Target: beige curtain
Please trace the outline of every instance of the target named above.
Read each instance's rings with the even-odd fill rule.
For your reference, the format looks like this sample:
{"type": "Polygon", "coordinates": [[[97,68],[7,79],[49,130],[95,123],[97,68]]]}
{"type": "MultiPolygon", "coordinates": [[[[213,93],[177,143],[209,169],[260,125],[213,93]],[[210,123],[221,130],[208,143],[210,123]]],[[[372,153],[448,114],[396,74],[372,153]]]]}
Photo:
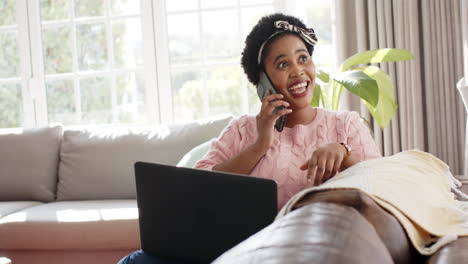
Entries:
{"type": "Polygon", "coordinates": [[[409,149],[417,148],[432,153],[447,163],[454,174],[461,174],[463,169],[464,153],[465,114],[462,102],[457,93],[456,83],[463,75],[463,57],[461,31],[460,2],[452,0],[336,0],[336,22],[337,58],[340,63],[349,56],[368,49],[385,48],[405,48],[411,51],[415,58],[411,61],[380,64],[381,68],[391,76],[395,87],[395,94],[399,108],[388,128],[382,129],[372,119],[366,108],[357,97],[346,93],[342,97],[342,108],[358,111],[366,119],[370,121],[376,142],[385,156],[409,149]]]}

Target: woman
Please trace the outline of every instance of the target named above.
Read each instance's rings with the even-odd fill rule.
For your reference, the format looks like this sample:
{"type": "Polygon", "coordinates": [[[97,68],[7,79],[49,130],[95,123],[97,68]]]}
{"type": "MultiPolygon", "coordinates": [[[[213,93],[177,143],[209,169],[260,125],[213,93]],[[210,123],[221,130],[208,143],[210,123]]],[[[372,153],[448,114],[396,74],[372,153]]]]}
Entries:
{"type": "Polygon", "coordinates": [[[279,207],[281,208],[290,197],[302,189],[323,183],[338,172],[363,160],[380,157],[380,153],[367,127],[361,120],[358,114],[353,112],[333,112],[311,106],[315,82],[315,65],[312,58],[316,38],[312,29],[307,29],[301,21],[293,17],[280,14],[275,14],[261,19],[248,36],[242,56],[242,65],[250,82],[257,86],[262,70],[269,76],[278,93],[267,95],[262,101],[260,113],[256,116],[243,116],[231,123],[217,141],[213,142],[211,149],[207,156],[194,167],[243,174],[248,174],[277,180],[279,191],[279,207]],[[276,131],[274,127],[276,121],[281,115],[286,115],[285,127],[282,132],[276,131]],[[274,111],[277,106],[285,106],[284,110],[274,111]]]}
{"type": "MultiPolygon", "coordinates": [[[[211,149],[204,159],[200,160],[195,167],[275,179],[278,184],[278,204],[280,208],[297,192],[306,188],[323,183],[340,171],[361,161],[381,156],[366,125],[362,122],[358,114],[351,112],[333,112],[311,106],[315,82],[315,66],[312,56],[317,39],[313,30],[308,28],[297,18],[281,14],[273,14],[262,18],[248,35],[242,55],[241,63],[250,82],[257,86],[261,72],[267,73],[278,94],[268,94],[263,98],[260,112],[256,117],[245,115],[233,121],[212,144],[211,149]],[[280,133],[275,129],[275,122],[283,115],[286,116],[285,127],[280,133]],[[283,110],[274,110],[280,106],[285,106],[283,110]]],[[[177,263],[138,251],[123,259],[120,263],[177,263]]]]}

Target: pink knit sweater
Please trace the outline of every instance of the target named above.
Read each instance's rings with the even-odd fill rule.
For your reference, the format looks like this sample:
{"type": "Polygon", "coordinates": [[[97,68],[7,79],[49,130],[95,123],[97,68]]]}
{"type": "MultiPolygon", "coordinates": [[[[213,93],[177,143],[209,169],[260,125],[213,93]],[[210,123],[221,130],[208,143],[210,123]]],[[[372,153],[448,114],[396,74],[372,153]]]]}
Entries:
{"type": "MultiPolygon", "coordinates": [[[[278,185],[278,202],[279,210],[295,193],[312,186],[306,179],[306,171],[300,170],[300,166],[310,158],[314,150],[323,144],[345,142],[351,147],[353,152],[358,153],[361,160],[382,157],[366,125],[356,112],[343,111],[339,112],[332,112],[318,107],[316,117],[311,123],[304,125],[297,125],[291,128],[285,127],[281,133],[274,131],[274,143],[252,171],[251,175],[275,180],[278,185]]],[[[256,120],[255,116],[244,115],[230,123],[217,140],[213,141],[211,148],[205,157],[196,164],[195,168],[211,170],[214,165],[221,163],[231,158],[256,141],[257,135],[256,120]]]]}

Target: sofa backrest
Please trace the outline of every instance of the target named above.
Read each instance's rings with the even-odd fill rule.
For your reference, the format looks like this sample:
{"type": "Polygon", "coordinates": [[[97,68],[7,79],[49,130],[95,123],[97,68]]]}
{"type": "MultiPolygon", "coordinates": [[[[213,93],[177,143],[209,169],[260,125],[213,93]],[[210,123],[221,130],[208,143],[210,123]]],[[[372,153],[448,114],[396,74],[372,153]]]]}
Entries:
{"type": "Polygon", "coordinates": [[[31,129],[14,129],[2,130],[0,133],[0,201],[38,201],[49,202],[55,199],[57,179],[57,173],[60,144],[63,130],[61,126],[48,127],[31,129]]]}
{"type": "Polygon", "coordinates": [[[134,173],[134,162],[143,161],[174,165],[188,152],[197,145],[218,136],[231,120],[233,116],[223,116],[218,118],[181,125],[163,126],[148,128],[131,129],[127,128],[107,128],[71,130],[65,130],[60,153],[60,161],[58,175],[59,179],[57,193],[57,200],[83,200],[106,199],[130,199],[136,197],[134,173]]]}

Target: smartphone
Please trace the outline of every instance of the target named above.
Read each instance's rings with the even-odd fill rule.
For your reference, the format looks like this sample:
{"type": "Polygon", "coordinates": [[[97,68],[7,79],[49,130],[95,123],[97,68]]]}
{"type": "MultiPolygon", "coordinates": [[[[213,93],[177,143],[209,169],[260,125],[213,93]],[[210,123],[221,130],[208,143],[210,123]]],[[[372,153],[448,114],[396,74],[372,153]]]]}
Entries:
{"type": "MultiPolygon", "coordinates": [[[[267,91],[269,90],[271,95],[272,94],[276,94],[277,92],[272,83],[269,77],[266,73],[262,71],[260,75],[259,81],[257,85],[257,93],[261,101],[263,101],[263,98],[267,95],[267,91]]],[[[275,123],[275,127],[278,132],[282,131],[284,127],[286,119],[286,115],[282,115],[275,123]]],[[[280,106],[275,108],[274,113],[285,108],[284,106],[280,106]]]]}

